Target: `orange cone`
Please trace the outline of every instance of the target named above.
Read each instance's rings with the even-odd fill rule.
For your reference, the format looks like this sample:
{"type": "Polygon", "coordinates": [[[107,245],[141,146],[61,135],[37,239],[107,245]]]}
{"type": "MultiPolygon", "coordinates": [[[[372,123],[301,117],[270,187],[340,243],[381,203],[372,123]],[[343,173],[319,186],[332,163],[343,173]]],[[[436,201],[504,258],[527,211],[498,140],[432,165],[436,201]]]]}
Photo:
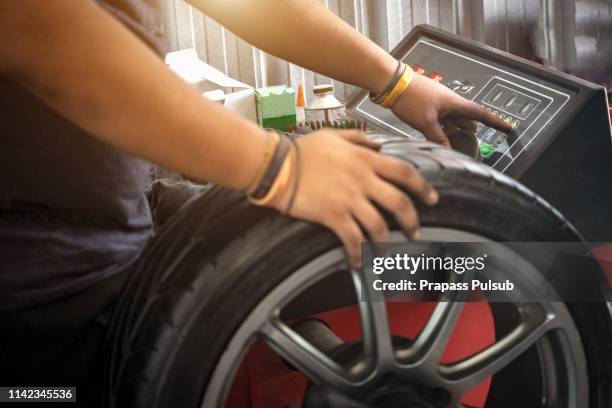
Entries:
{"type": "Polygon", "coordinates": [[[304,92],[302,84],[298,84],[298,88],[296,106],[296,123],[298,127],[305,126],[306,122],[305,113],[304,106],[305,108],[305,99],[304,92]]]}
{"type": "Polygon", "coordinates": [[[298,89],[296,106],[299,107],[305,107],[305,98],[304,94],[303,85],[302,84],[298,84],[298,89]]]}

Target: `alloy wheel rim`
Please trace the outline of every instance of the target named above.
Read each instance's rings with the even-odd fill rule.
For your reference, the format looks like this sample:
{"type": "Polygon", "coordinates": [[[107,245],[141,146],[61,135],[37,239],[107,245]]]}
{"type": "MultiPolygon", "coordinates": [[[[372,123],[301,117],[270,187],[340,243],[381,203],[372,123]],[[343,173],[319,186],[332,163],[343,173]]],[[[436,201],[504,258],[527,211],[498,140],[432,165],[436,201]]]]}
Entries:
{"type": "MultiPolygon", "coordinates": [[[[553,403],[566,407],[588,407],[588,380],[586,374],[586,362],[577,330],[564,303],[546,301],[515,304],[522,320],[513,330],[487,348],[461,361],[446,365],[439,362],[465,303],[454,297],[447,302],[438,302],[427,322],[409,347],[397,349],[392,346],[385,303],[373,301],[373,290],[361,290],[372,287],[372,274],[365,274],[363,269],[350,271],[357,296],[365,299],[359,303],[362,327],[363,357],[349,367],[345,367],[310,344],[281,320],[281,310],[300,293],[316,283],[341,269],[346,269],[344,251],[340,248],[335,248],[316,257],[294,272],[263,299],[235,332],[211,377],[202,402],[202,407],[223,407],[235,374],[246,352],[255,341],[262,339],[280,356],[316,383],[326,385],[351,402],[364,401],[362,407],[376,407],[370,399],[390,375],[408,384],[442,390],[450,396],[439,408],[453,407],[462,408],[461,397],[483,381],[494,375],[535,345],[544,368],[542,381],[546,386],[540,400],[543,407],[553,403]],[[561,396],[552,395],[563,391],[561,396]]],[[[490,241],[484,237],[455,229],[423,227],[421,241],[450,241],[461,242],[490,241]]],[[[400,233],[392,233],[392,241],[406,240],[400,233]]],[[[534,267],[525,260],[524,268],[534,267]]],[[[459,275],[457,279],[466,279],[467,275],[459,275]]]]}

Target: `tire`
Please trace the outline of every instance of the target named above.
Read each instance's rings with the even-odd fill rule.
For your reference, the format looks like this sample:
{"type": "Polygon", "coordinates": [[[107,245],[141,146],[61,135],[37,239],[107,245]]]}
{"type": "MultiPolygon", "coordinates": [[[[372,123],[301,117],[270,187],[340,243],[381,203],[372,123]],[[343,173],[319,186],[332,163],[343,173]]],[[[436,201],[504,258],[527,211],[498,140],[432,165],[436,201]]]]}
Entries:
{"type": "MultiPolygon", "coordinates": [[[[191,408],[201,406],[211,378],[234,336],[254,309],[274,290],[310,260],[340,245],[332,233],[316,225],[293,220],[266,209],[253,207],[237,193],[218,187],[192,200],[170,220],[146,249],[142,263],[129,280],[112,322],[107,348],[108,361],[104,396],[106,407],[160,407],[191,408]]],[[[414,142],[377,136],[383,143],[383,153],[401,158],[416,166],[440,193],[440,204],[434,208],[418,207],[423,228],[439,227],[463,231],[501,242],[580,242],[581,238],[574,228],[553,208],[517,182],[456,152],[425,142],[414,142]]],[[[605,302],[584,304],[567,304],[587,366],[589,406],[595,408],[611,407],[612,323],[605,302]]],[[[390,225],[397,230],[394,220],[389,219],[390,225]]]]}

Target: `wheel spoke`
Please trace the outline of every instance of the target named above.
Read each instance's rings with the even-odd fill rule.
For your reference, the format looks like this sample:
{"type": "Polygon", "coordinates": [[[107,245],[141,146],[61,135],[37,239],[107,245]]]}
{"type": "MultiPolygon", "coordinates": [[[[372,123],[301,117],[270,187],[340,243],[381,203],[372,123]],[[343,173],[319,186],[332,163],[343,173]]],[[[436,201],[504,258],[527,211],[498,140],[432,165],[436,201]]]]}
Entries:
{"type": "Polygon", "coordinates": [[[442,376],[450,382],[454,391],[463,394],[467,392],[489,377],[494,375],[525,352],[531,346],[539,340],[542,336],[555,327],[555,317],[550,315],[538,304],[527,304],[523,313],[525,313],[523,322],[502,339],[486,349],[458,363],[443,366],[440,368],[442,376]]]}
{"type": "Polygon", "coordinates": [[[349,394],[357,389],[359,385],[357,382],[351,380],[347,372],[342,366],[320,351],[286,325],[278,320],[272,319],[260,330],[269,346],[275,350],[279,355],[307,376],[313,381],[319,384],[323,384],[341,392],[349,394]]]}
{"type": "Polygon", "coordinates": [[[377,367],[389,364],[394,361],[394,355],[386,307],[383,294],[374,290],[373,283],[372,274],[367,274],[362,270],[352,269],[351,272],[359,304],[362,324],[364,351],[366,355],[377,367]]]}
{"type": "MultiPolygon", "coordinates": [[[[421,363],[426,363],[433,367],[437,367],[449,340],[455,326],[463,310],[465,295],[462,291],[453,291],[443,295],[441,299],[436,305],[429,319],[418,335],[413,343],[408,349],[399,351],[398,356],[402,363],[410,365],[421,363]]],[[[452,274],[453,282],[460,282],[466,279],[465,275],[452,274]]]]}

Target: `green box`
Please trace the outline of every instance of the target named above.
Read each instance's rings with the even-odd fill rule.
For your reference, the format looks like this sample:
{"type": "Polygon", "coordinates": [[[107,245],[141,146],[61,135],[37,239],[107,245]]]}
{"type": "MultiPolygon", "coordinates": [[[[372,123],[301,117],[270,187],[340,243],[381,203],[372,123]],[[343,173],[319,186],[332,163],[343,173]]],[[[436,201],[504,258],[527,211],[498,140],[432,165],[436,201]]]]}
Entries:
{"type": "Polygon", "coordinates": [[[293,89],[283,85],[279,86],[273,86],[255,89],[257,117],[259,125],[265,128],[272,128],[283,131],[287,131],[290,125],[296,126],[296,112],[295,93],[293,89]]]}

